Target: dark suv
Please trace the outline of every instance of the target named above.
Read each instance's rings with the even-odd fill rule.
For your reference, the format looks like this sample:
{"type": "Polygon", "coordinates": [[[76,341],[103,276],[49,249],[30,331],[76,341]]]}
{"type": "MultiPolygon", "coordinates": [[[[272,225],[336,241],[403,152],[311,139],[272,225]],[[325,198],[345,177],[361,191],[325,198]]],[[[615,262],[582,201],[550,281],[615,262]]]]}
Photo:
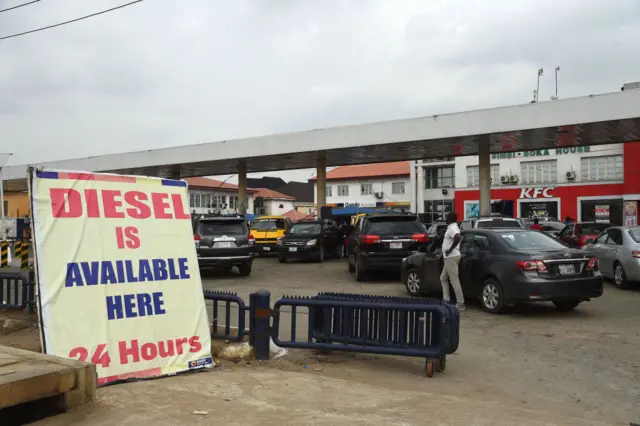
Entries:
{"type": "Polygon", "coordinates": [[[327,256],[336,257],[342,257],[343,253],[343,237],[334,220],[324,220],[304,221],[293,224],[291,228],[287,231],[284,237],[278,239],[277,246],[278,257],[280,262],[285,262],[289,259],[296,259],[315,260],[319,262],[323,262],[327,256]]]}
{"type": "Polygon", "coordinates": [[[349,237],[348,248],[348,271],[356,274],[356,280],[362,281],[369,271],[394,270],[399,271],[403,259],[426,245],[426,234],[424,226],[418,219],[416,215],[402,214],[373,214],[361,218],[358,222],[356,227],[349,237]]]}
{"type": "Polygon", "coordinates": [[[255,240],[249,233],[249,229],[244,217],[209,217],[198,220],[195,225],[194,236],[200,269],[216,269],[229,270],[234,266],[238,268],[241,276],[249,276],[252,268],[254,246],[255,240]]]}

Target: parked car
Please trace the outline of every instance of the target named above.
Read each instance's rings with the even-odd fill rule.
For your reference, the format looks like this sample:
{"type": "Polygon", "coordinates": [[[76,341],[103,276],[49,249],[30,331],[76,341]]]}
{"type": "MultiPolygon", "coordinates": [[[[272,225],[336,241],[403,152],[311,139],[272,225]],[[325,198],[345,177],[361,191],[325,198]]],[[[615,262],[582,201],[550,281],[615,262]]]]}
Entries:
{"type": "Polygon", "coordinates": [[[459,225],[461,230],[476,229],[501,228],[523,228],[523,223],[518,219],[507,217],[486,216],[488,217],[475,217],[464,220],[459,225]]]}
{"type": "Polygon", "coordinates": [[[607,229],[594,239],[587,238],[587,243],[584,248],[599,260],[601,273],[605,277],[611,279],[618,288],[625,289],[631,288],[640,281],[640,227],[612,227],[607,229]]]}
{"type": "Polygon", "coordinates": [[[254,244],[255,240],[249,231],[247,223],[243,217],[208,217],[198,220],[194,226],[195,230],[194,237],[198,259],[200,269],[224,269],[229,270],[234,267],[238,268],[241,276],[249,276],[252,268],[254,244]]]}
{"type": "Polygon", "coordinates": [[[402,262],[403,258],[420,249],[426,247],[426,236],[424,227],[415,215],[397,213],[399,214],[371,214],[359,219],[356,227],[349,237],[348,248],[348,271],[355,274],[356,280],[363,281],[368,273],[373,271],[390,270],[398,270],[402,262]]]}
{"type": "MultiPolygon", "coordinates": [[[[542,231],[552,236],[557,238],[562,230],[565,228],[565,224],[554,219],[546,218],[539,218],[539,224],[543,227],[542,231]]],[[[528,228],[535,223],[532,219],[523,219],[523,227],[528,228]]]]}
{"type": "MultiPolygon", "coordinates": [[[[585,251],[569,248],[547,234],[527,229],[477,229],[463,232],[460,244],[461,258],[459,268],[459,278],[466,298],[478,298],[484,310],[496,314],[502,312],[505,307],[513,303],[551,301],[561,311],[570,311],[583,302],[601,296],[603,292],[603,279],[598,267],[598,260],[585,251]]],[[[442,293],[439,277],[442,266],[441,257],[435,249],[430,253],[416,253],[403,260],[401,269],[403,282],[408,292],[414,296],[432,293],[442,293]]]]}
{"type": "Polygon", "coordinates": [[[284,237],[278,239],[277,246],[278,257],[280,262],[285,262],[289,259],[302,259],[309,260],[313,259],[319,262],[323,262],[327,256],[341,258],[343,254],[343,239],[342,234],[334,221],[326,220],[303,221],[293,224],[291,228],[287,231],[284,237]]]}
{"type": "Polygon", "coordinates": [[[251,223],[251,234],[254,238],[256,243],[256,254],[261,255],[276,251],[278,238],[283,237],[292,224],[291,219],[283,216],[262,216],[254,219],[251,223]]]}
{"type": "Polygon", "coordinates": [[[446,232],[448,226],[446,222],[442,221],[438,221],[433,223],[428,227],[427,234],[427,243],[430,244],[434,242],[439,234],[446,232]]]}
{"type": "Polygon", "coordinates": [[[608,223],[584,222],[577,223],[573,223],[565,226],[558,236],[558,239],[570,247],[579,248],[583,247],[586,243],[587,239],[593,240],[603,231],[612,226],[612,224],[608,223]]]}

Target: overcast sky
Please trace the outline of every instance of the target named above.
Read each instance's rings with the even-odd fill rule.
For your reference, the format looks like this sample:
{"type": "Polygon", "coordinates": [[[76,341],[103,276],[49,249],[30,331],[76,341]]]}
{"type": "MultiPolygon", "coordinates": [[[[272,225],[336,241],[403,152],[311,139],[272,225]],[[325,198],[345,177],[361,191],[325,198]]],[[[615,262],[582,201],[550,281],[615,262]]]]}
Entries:
{"type": "MultiPolygon", "coordinates": [[[[536,69],[543,67],[540,100],[548,100],[554,91],[554,67],[560,66],[559,97],[568,97],[619,90],[623,83],[640,80],[640,0],[223,0],[147,0],[141,3],[84,21],[38,33],[0,41],[0,152],[14,152],[10,165],[189,144],[292,131],[403,118],[529,102],[536,84],[536,69]]],[[[0,36],[45,26],[122,4],[129,0],[43,0],[36,4],[0,14],[0,36]]],[[[285,179],[307,180],[313,173],[312,169],[282,174],[285,179]]],[[[0,9],[27,2],[23,0],[1,0],[0,9]]]]}

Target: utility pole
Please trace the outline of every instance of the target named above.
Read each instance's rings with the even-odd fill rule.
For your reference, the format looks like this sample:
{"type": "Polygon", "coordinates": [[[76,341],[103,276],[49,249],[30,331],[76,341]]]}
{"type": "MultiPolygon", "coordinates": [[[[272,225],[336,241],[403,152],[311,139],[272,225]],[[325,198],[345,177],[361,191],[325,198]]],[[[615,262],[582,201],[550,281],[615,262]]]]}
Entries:
{"type": "Polygon", "coordinates": [[[535,102],[537,103],[539,99],[539,92],[540,82],[540,78],[543,74],[543,68],[539,68],[537,74],[537,86],[535,96],[535,102]]]}
{"type": "Polygon", "coordinates": [[[560,71],[560,67],[558,65],[555,69],[555,99],[553,100],[557,100],[558,98],[558,72],[560,71]]]}

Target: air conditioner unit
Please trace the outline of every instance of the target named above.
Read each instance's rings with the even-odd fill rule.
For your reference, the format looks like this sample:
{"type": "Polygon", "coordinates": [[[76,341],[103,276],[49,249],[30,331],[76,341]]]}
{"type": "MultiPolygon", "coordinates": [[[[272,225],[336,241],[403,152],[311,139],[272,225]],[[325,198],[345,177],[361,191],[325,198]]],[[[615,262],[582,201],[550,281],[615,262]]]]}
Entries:
{"type": "Polygon", "coordinates": [[[518,181],[518,176],[516,175],[511,175],[509,178],[510,183],[517,183],[518,181]]]}
{"type": "Polygon", "coordinates": [[[575,180],[576,176],[576,175],[575,171],[571,170],[571,171],[566,172],[566,176],[567,180],[575,180]]]}
{"type": "Polygon", "coordinates": [[[501,176],[501,183],[504,184],[508,184],[509,182],[509,176],[505,175],[501,176]]]}
{"type": "Polygon", "coordinates": [[[384,193],[382,192],[375,192],[374,194],[375,198],[381,199],[382,197],[383,199],[384,193]]]}

